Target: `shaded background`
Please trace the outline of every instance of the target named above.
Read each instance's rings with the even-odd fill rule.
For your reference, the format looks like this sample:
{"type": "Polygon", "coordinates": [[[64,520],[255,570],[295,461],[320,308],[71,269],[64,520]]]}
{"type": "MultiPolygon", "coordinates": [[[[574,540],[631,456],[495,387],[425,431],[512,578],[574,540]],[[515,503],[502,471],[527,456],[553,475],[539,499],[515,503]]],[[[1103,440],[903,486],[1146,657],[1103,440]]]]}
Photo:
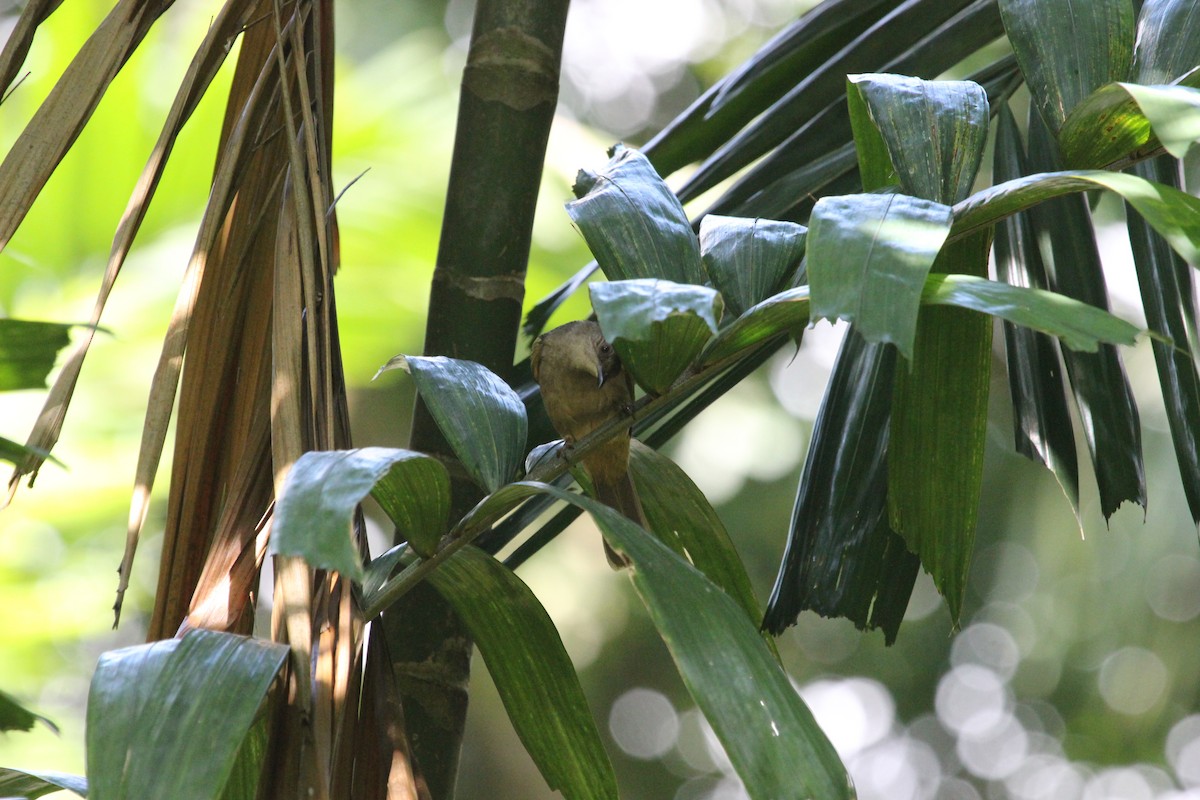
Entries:
{"type": "MultiPolygon", "coordinates": [[[[778,642],[789,673],[851,769],[862,798],[1200,799],[1200,690],[1194,654],[1200,651],[1200,549],[1179,486],[1148,343],[1123,352],[1143,418],[1150,509],[1122,508],[1106,526],[1090,479],[1084,478],[1079,521],[1049,474],[1013,454],[1007,389],[997,369],[976,559],[960,633],[954,636],[945,607],[923,575],[894,648],[844,622],[806,614],[778,642]]],[[[67,469],[47,465],[37,485],[0,514],[0,686],[62,727],[0,737],[0,765],[81,773],[87,684],[99,652],[142,640],[156,578],[160,534],[143,540],[121,630],[108,629],[148,383],[206,194],[222,107],[214,90],[184,131],[156,200],[106,313],[107,334],[94,345],[57,453],[67,469]]],[[[356,445],[404,445],[413,389],[398,372],[370,382],[377,367],[398,352],[420,352],[472,3],[352,0],[338,7],[339,65],[334,144],[335,188],[359,178],[338,202],[342,252],[338,304],[356,445]]],[[[605,148],[619,138],[636,146],[809,4],[775,0],[574,0],[567,36],[560,115],[552,132],[527,285],[529,306],[589,259],[563,209],[576,169],[603,165],[605,148]]],[[[558,625],[609,744],[625,798],[741,798],[742,793],[625,579],[606,568],[595,530],[584,520],[520,569],[558,625]]],[[[0,261],[0,316],[69,322],[87,319],[117,222],[188,62],[217,6],[197,0],[179,0],[129,62],[0,261]]],[[[764,599],[784,546],[794,487],[841,331],[822,322],[797,353],[784,353],[694,421],[667,449],[717,505],[764,599]]],[[[552,798],[512,731],[481,663],[476,665],[460,789],[461,798],[552,798]]],[[[8,147],[79,45],[109,9],[97,0],[73,0],[46,23],[25,68],[31,74],[0,107],[0,140],[8,147]]],[[[1143,325],[1122,227],[1102,242],[1116,313],[1143,325]]],[[[22,440],[41,406],[41,392],[0,394],[0,434],[22,440]]],[[[1121,226],[1120,204],[1100,201],[1097,224],[1121,226]]],[[[557,314],[555,323],[586,314],[586,299],[575,299],[557,314]]],[[[0,27],[12,26],[17,9],[7,10],[0,27]]]]}

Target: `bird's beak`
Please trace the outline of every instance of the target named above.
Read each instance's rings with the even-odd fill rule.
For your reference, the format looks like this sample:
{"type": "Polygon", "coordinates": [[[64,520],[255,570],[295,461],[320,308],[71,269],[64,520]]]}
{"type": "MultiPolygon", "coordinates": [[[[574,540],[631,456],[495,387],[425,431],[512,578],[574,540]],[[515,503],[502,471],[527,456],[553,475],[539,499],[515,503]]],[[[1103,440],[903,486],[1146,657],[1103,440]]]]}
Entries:
{"type": "Polygon", "coordinates": [[[605,373],[603,365],[598,362],[597,367],[598,387],[602,387],[605,383],[608,376],[605,373]]]}

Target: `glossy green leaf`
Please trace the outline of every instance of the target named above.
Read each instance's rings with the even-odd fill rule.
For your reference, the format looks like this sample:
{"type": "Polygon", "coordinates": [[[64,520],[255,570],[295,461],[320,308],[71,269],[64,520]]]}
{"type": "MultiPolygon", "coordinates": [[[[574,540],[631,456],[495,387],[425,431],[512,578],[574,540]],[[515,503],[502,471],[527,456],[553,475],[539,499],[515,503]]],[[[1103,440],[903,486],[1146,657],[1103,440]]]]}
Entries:
{"type": "Polygon", "coordinates": [[[901,194],[868,194],[823,198],[815,205],[809,230],[808,261],[813,320],[841,318],[854,323],[859,333],[869,341],[894,343],[905,357],[911,356],[921,291],[928,273],[950,229],[951,207],[901,194]]]}
{"type": "Polygon", "coordinates": [[[766,43],[749,59],[708,90],[675,120],[670,123],[645,146],[644,151],[662,174],[670,174],[687,164],[707,157],[745,125],[795,86],[797,77],[811,74],[886,13],[900,4],[902,0],[828,0],[814,7],[766,43]]]}
{"type": "Polygon", "coordinates": [[[411,556],[409,544],[405,542],[390,548],[373,559],[366,565],[362,587],[363,597],[370,597],[377,594],[398,566],[411,556]]]}
{"type": "MultiPolygon", "coordinates": [[[[958,618],[974,541],[985,438],[991,330],[991,320],[956,308],[923,308],[915,323],[912,345],[900,348],[907,361],[895,376],[888,457],[889,526],[904,539],[909,550],[917,554],[947,600],[953,619],[958,618]]],[[[853,78],[882,137],[904,193],[948,205],[968,195],[981,161],[988,128],[989,106],[985,91],[976,83],[960,81],[925,81],[894,75],[864,75],[853,78]]],[[[949,243],[938,252],[932,270],[942,273],[986,274],[990,236],[987,231],[949,243]]]]}
{"type": "Polygon", "coordinates": [[[736,315],[778,291],[795,272],[804,254],[807,229],[795,223],[770,220],[720,216],[711,214],[701,220],[699,238],[703,263],[713,286],[720,292],[730,313],[736,315]]]}
{"type": "Polygon", "coordinates": [[[85,798],[88,793],[88,783],[85,778],[64,773],[49,771],[27,771],[8,768],[0,768],[0,797],[32,800],[54,792],[66,790],[85,798]]]}
{"type": "MultiPolygon", "coordinates": [[[[888,497],[890,525],[921,562],[946,600],[953,620],[959,619],[972,557],[982,480],[990,375],[992,322],[988,318],[959,308],[931,307],[922,309],[910,363],[896,372],[888,460],[888,497]]],[[[986,273],[991,237],[985,232],[951,242],[940,254],[933,268],[939,272],[986,273]]]]}
{"type": "Polygon", "coordinates": [[[54,367],[58,351],[70,344],[69,332],[72,326],[54,323],[10,319],[0,319],[0,391],[45,388],[47,376],[54,367]]]}
{"type": "MultiPolygon", "coordinates": [[[[1190,277],[1189,268],[1133,209],[1127,209],[1127,227],[1143,305],[1149,327],[1168,338],[1169,342],[1151,340],[1164,402],[1164,406],[1184,490],[1194,524],[1200,525],[1200,449],[1196,435],[1200,428],[1200,380],[1190,347],[1189,327],[1185,312],[1193,303],[1190,283],[1181,286],[1180,276],[1190,277]]],[[[1178,182],[1178,166],[1173,158],[1161,157],[1134,166],[1137,175],[1163,183],[1178,182]]]]}
{"type": "MultiPolygon", "coordinates": [[[[1013,410],[1014,436],[1017,451],[1031,460],[1039,460],[1054,474],[1078,519],[1079,511],[1079,472],[1073,425],[1065,394],[1064,377],[1056,344],[1051,338],[1028,327],[1007,321],[1003,325],[1007,358],[1007,370],[1013,410]]],[[[1027,213],[1017,213],[996,224],[994,241],[996,273],[999,280],[1022,288],[1045,289],[1049,283],[1032,223],[1027,213]]],[[[999,112],[993,164],[993,180],[1000,181],[1014,180],[1026,172],[1024,149],[1015,119],[1006,103],[999,112]]]]}
{"type": "Polygon", "coordinates": [[[886,143],[880,130],[871,117],[871,110],[853,74],[847,77],[846,86],[849,114],[862,189],[866,192],[875,191],[899,185],[899,180],[886,143]]]}
{"type": "Polygon", "coordinates": [[[903,191],[917,197],[948,203],[963,199],[969,193],[982,157],[989,124],[989,106],[985,91],[978,84],[967,81],[926,81],[901,75],[863,74],[847,78],[865,103],[886,147],[903,191]]]}
{"type": "MultiPolygon", "coordinates": [[[[782,219],[806,220],[813,204],[819,196],[845,194],[857,191],[871,191],[897,183],[895,179],[879,181],[871,178],[861,183],[855,169],[853,146],[847,143],[854,125],[845,119],[846,109],[831,105],[798,130],[776,149],[748,168],[709,208],[709,212],[745,216],[759,215],[782,219]]],[[[992,106],[1002,103],[1022,84],[1015,60],[1010,54],[972,73],[969,79],[985,88],[992,106]]],[[[982,6],[995,13],[995,3],[986,3],[982,6]]],[[[867,127],[874,129],[864,108],[861,112],[867,120],[867,127]]],[[[890,160],[885,160],[885,168],[891,170],[890,160]]],[[[861,147],[863,141],[854,134],[861,147]]]]}
{"type": "Polygon", "coordinates": [[[702,286],[677,284],[666,280],[643,279],[639,280],[594,283],[589,286],[593,306],[602,329],[620,356],[623,364],[642,387],[652,394],[664,393],[691,363],[717,329],[723,308],[721,297],[714,289],[702,286]]]}
{"type": "Polygon", "coordinates": [[[850,31],[862,31],[872,22],[900,4],[900,0],[828,0],[817,5],[771,40],[753,57],[731,71],[719,84],[719,92],[713,101],[709,116],[751,89],[758,89],[764,74],[787,71],[791,75],[806,74],[807,70],[798,70],[794,67],[800,53],[808,49],[818,51],[823,57],[817,57],[815,52],[805,60],[820,64],[838,52],[853,37],[846,34],[850,31]],[[811,43],[820,43],[816,48],[811,43]]]}
{"type": "MultiPolygon", "coordinates": [[[[1102,167],[1160,144],[1176,157],[1182,157],[1200,135],[1200,91],[1184,86],[1141,85],[1119,82],[1103,86],[1082,102],[1068,115],[1058,137],[1063,163],[1070,168],[1091,168],[1102,167]]],[[[1200,81],[1200,71],[1190,77],[1193,82],[1200,81]]]]}
{"type": "Polygon", "coordinates": [[[1139,328],[1107,311],[1063,295],[1047,291],[988,280],[976,276],[957,274],[934,274],[929,277],[922,298],[924,303],[932,305],[949,305],[982,312],[1058,338],[1068,347],[1075,351],[1095,352],[1101,343],[1133,345],[1140,332],[1139,328]]]}
{"type": "Polygon", "coordinates": [[[630,472],[641,499],[643,508],[652,531],[743,607],[749,620],[756,625],[762,615],[760,607],[744,565],[724,525],[703,493],[683,470],[668,457],[634,439],[630,455],[630,472]]]}
{"type": "Polygon", "coordinates": [[[1121,82],[1120,87],[1134,99],[1149,122],[1155,136],[1168,152],[1178,158],[1183,158],[1192,146],[1200,137],[1200,89],[1183,86],[1147,86],[1121,82]]]}
{"type": "Polygon", "coordinates": [[[430,580],[464,622],[482,656],[515,729],[550,788],[561,792],[567,799],[618,798],[616,779],[571,662],[551,619],[528,587],[510,570],[475,547],[466,546],[430,574],[430,580]]]}
{"type": "Polygon", "coordinates": [[[1059,131],[1070,111],[1102,85],[1128,79],[1132,63],[1135,27],[1132,3],[1128,0],[998,0],[1005,29],[1042,119],[1054,134],[1059,131]]]}
{"type": "Polygon", "coordinates": [[[699,359],[700,366],[704,367],[718,362],[767,339],[785,332],[795,335],[809,323],[809,287],[805,285],[781,292],[748,309],[739,317],[720,331],[705,347],[699,359]]]}
{"type": "Polygon", "coordinates": [[[655,171],[646,157],[636,150],[617,147],[606,167],[598,173],[581,171],[575,185],[577,199],[566,204],[567,212],[582,234],[605,275],[612,281],[642,278],[661,278],[687,284],[702,284],[705,278],[697,239],[680,202],[655,171]]]}
{"type": "Polygon", "coordinates": [[[1189,263],[1200,263],[1200,200],[1172,187],[1150,182],[1133,175],[1092,170],[1043,172],[1011,180],[980,191],[954,206],[952,236],[960,235],[977,228],[991,225],[1009,215],[1039,205],[1050,199],[1097,189],[1107,189],[1119,195],[1134,207],[1161,236],[1189,263]]]}
{"type": "Polygon", "coordinates": [[[192,630],[185,637],[111,651],[101,656],[92,680],[87,709],[87,770],[91,798],[98,800],[159,797],[203,799],[220,797],[237,757],[238,751],[290,651],[286,645],[206,630],[192,630]]]}
{"type": "Polygon", "coordinates": [[[801,207],[810,207],[819,196],[845,194],[858,191],[861,187],[856,165],[854,143],[845,142],[834,149],[793,169],[779,171],[756,167],[744,175],[710,207],[709,213],[729,214],[741,216],[756,215],[785,219],[790,218],[801,219],[809,215],[798,211],[801,207]]]}
{"type": "Polygon", "coordinates": [[[293,465],[275,509],[270,549],[271,553],[300,557],[316,568],[336,570],[359,582],[364,577],[361,556],[351,530],[355,508],[373,492],[398,528],[418,552],[431,553],[446,526],[449,504],[449,480],[445,468],[432,457],[412,451],[386,448],[365,448],[339,451],[315,451],[306,453],[293,465]]]}
{"type": "Polygon", "coordinates": [[[433,553],[441,537],[448,529],[451,491],[448,472],[441,462],[425,454],[405,450],[389,451],[392,456],[380,456],[385,460],[390,457],[396,459],[369,491],[393,523],[397,530],[419,555],[427,557],[433,553]]]}
{"type": "Polygon", "coordinates": [[[853,789],[838,756],[740,605],[664,544],[605,505],[542,483],[535,488],[588,510],[611,545],[632,561],[631,578],[689,691],[708,720],[750,797],[756,800],[784,800],[810,798],[829,800],[853,797],[853,789]]]}
{"type": "Polygon", "coordinates": [[[1195,34],[1200,28],[1200,7],[1192,0],[1144,0],[1138,18],[1132,79],[1139,84],[1171,83],[1200,63],[1200,37],[1195,34]]]}
{"type": "MultiPolygon", "coordinates": [[[[1145,506],[1146,495],[1139,414],[1118,350],[1111,345],[1103,345],[1094,353],[1064,350],[1062,354],[1096,475],[1102,514],[1109,518],[1126,500],[1145,506]]],[[[1079,194],[1038,203],[1030,212],[1037,236],[1046,257],[1051,289],[1102,309],[1108,309],[1107,288],[1086,198],[1079,194]]],[[[1032,168],[1056,167],[1049,133],[1036,117],[1030,121],[1029,157],[1032,168]]],[[[1098,174],[1110,185],[1115,178],[1118,184],[1149,188],[1161,194],[1173,188],[1149,183],[1133,175],[1098,174]]],[[[1125,195],[1131,204],[1140,208],[1138,199],[1125,195]]],[[[1192,226],[1200,225],[1199,218],[1190,220],[1192,226]]]]}
{"type": "MultiPolygon", "coordinates": [[[[882,628],[887,644],[895,641],[920,564],[889,526],[887,515],[887,458],[896,350],[883,343],[868,343],[852,324],[844,338],[816,421],[799,483],[786,547],[762,626],[776,635],[795,622],[800,611],[810,609],[827,616],[845,616],[861,629],[882,628]]],[[[864,189],[878,190],[898,180],[886,145],[857,86],[849,90],[857,156],[864,189]]],[[[762,322],[793,324],[808,316],[807,294],[776,306],[760,305],[763,321],[752,326],[740,320],[728,329],[731,334],[741,323],[751,330],[762,330],[762,322]],[[784,316],[788,311],[797,317],[793,321],[784,316]]]]}
{"type": "Polygon", "coordinates": [[[12,696],[0,689],[0,732],[17,731],[30,731],[36,722],[40,722],[51,730],[57,733],[59,729],[52,721],[25,708],[12,696]]]}
{"type": "MultiPolygon", "coordinates": [[[[900,4],[813,72],[806,74],[790,91],[718,149],[697,170],[679,191],[679,196],[689,201],[775,149],[799,148],[807,155],[805,161],[814,161],[842,145],[849,134],[844,83],[846,74],[873,71],[893,71],[932,79],[1001,34],[995,3],[966,0],[909,0],[900,4]],[[832,105],[831,116],[821,116],[832,105]]],[[[743,215],[767,212],[752,211],[743,215]]]]}
{"type": "Polygon", "coordinates": [[[525,453],[528,425],[524,404],[510,386],[483,365],[470,361],[444,357],[421,357],[400,355],[390,360],[380,371],[401,367],[411,373],[423,401],[449,444],[471,477],[486,490],[493,491],[505,484],[518,472],[525,453]]]}
{"type": "Polygon", "coordinates": [[[493,525],[514,509],[526,499],[540,493],[537,488],[522,482],[508,484],[484,498],[456,524],[451,533],[454,538],[474,534],[493,525]]]}
{"type": "Polygon", "coordinates": [[[862,629],[882,628],[887,644],[895,641],[921,563],[889,527],[887,513],[887,452],[896,356],[895,347],[867,342],[851,328],[843,340],[815,425],[800,479],[786,549],[762,625],[776,635],[795,622],[800,611],[810,609],[826,616],[845,616],[862,629]]]}
{"type": "Polygon", "coordinates": [[[260,714],[256,718],[239,749],[220,800],[255,800],[258,796],[258,786],[260,782],[271,736],[275,729],[267,714],[260,714]]]}
{"type": "Polygon", "coordinates": [[[1059,132],[1058,141],[1064,165],[1074,169],[1102,168],[1149,145],[1153,138],[1149,122],[1131,96],[1121,88],[1121,83],[1112,83],[1102,87],[1077,104],[1067,116],[1059,132]]]}

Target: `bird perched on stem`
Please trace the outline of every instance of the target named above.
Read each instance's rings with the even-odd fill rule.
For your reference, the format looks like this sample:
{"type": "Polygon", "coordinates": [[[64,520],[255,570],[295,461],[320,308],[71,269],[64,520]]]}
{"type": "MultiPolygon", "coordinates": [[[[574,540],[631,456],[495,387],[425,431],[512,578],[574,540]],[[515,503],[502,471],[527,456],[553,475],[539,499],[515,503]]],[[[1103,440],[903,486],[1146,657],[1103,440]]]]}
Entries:
{"type": "MultiPolygon", "coordinates": [[[[577,321],[567,323],[542,335],[533,343],[531,357],[532,374],[539,385],[550,422],[569,446],[616,416],[630,411],[633,401],[633,381],[612,346],[605,339],[598,323],[591,321],[577,321]]],[[[643,527],[648,527],[639,498],[630,478],[628,466],[631,434],[626,430],[617,433],[585,455],[581,462],[592,483],[596,498],[643,527]]],[[[605,551],[611,566],[617,570],[629,564],[605,542],[605,551]]]]}

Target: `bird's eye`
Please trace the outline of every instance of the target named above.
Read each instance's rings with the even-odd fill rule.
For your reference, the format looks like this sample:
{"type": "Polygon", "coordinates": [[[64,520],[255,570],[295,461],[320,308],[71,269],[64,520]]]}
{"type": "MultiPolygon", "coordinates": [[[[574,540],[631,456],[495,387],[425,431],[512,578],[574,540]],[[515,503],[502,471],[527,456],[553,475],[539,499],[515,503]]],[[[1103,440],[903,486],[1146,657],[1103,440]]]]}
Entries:
{"type": "Polygon", "coordinates": [[[601,344],[599,349],[601,353],[607,354],[612,351],[612,346],[606,342],[601,344]]]}

